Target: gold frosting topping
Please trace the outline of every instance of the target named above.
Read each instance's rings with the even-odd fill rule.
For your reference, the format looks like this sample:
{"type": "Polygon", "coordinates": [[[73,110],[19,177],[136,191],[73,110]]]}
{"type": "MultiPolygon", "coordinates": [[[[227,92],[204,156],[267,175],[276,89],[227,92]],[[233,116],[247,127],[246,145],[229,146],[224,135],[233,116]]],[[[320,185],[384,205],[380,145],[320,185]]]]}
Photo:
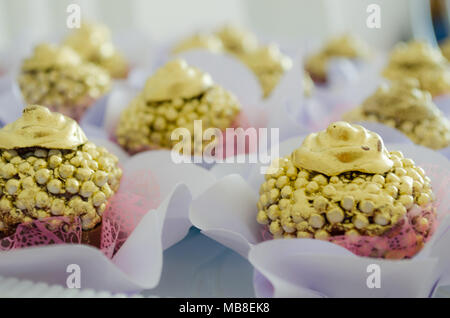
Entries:
{"type": "Polygon", "coordinates": [[[277,45],[272,44],[267,46],[261,47],[249,54],[244,58],[245,63],[255,72],[283,72],[290,69],[292,66],[292,60],[287,56],[281,53],[277,45]]]}
{"type": "Polygon", "coordinates": [[[369,131],[359,125],[353,125],[346,122],[336,122],[331,124],[326,130],[308,135],[304,140],[300,148],[293,152],[293,161],[295,166],[306,169],[322,173],[328,176],[335,176],[350,171],[355,171],[367,173],[383,173],[391,169],[393,164],[389,157],[386,149],[381,138],[378,134],[369,131]]]}
{"type": "Polygon", "coordinates": [[[111,33],[106,25],[94,23],[83,23],[81,27],[72,33],[65,39],[64,44],[72,48],[83,58],[106,69],[114,78],[121,78],[126,76],[128,71],[127,63],[124,58],[116,49],[111,39],[111,33]]]}
{"type": "Polygon", "coordinates": [[[34,70],[43,70],[54,67],[73,67],[82,64],[82,61],[79,55],[69,47],[61,46],[61,47],[46,43],[35,46],[34,50],[33,55],[23,61],[22,68],[23,71],[34,70]]]}
{"type": "Polygon", "coordinates": [[[150,101],[167,101],[179,98],[191,98],[200,95],[213,86],[213,81],[210,75],[201,71],[195,67],[189,66],[183,59],[177,59],[169,62],[162,67],[151,77],[147,81],[142,93],[145,100],[150,101]]]}
{"type": "Polygon", "coordinates": [[[173,53],[178,53],[189,50],[194,49],[202,48],[210,51],[218,53],[222,51],[223,49],[222,41],[217,36],[212,34],[208,34],[198,33],[184,40],[177,45],[173,49],[173,53]]]}
{"type": "Polygon", "coordinates": [[[239,55],[248,53],[254,50],[258,47],[258,41],[255,35],[249,31],[243,28],[233,25],[227,25],[222,28],[215,33],[221,39],[225,49],[230,53],[239,55]]]}
{"type": "Polygon", "coordinates": [[[50,149],[72,149],[87,142],[87,138],[78,124],[72,119],[57,113],[53,113],[46,107],[35,105],[30,105],[24,109],[22,117],[0,129],[0,148],[7,149],[13,149],[33,147],[40,147],[50,149]]]}
{"type": "Polygon", "coordinates": [[[432,95],[436,95],[446,93],[450,90],[450,73],[448,67],[448,62],[438,49],[425,42],[417,41],[406,43],[401,43],[396,46],[391,54],[389,62],[383,72],[384,77],[392,80],[396,80],[408,77],[413,77],[418,79],[422,89],[429,91],[432,95]]]}

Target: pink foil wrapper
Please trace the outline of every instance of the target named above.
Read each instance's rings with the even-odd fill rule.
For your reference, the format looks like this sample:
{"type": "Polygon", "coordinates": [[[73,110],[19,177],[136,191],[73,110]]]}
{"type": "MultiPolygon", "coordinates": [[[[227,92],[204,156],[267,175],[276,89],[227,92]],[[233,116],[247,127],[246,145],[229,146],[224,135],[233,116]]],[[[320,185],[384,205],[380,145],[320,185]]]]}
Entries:
{"type": "MultiPolygon", "coordinates": [[[[135,228],[145,214],[149,211],[157,208],[161,200],[158,184],[150,170],[144,171],[134,172],[128,175],[124,175],[121,181],[120,191],[110,198],[106,210],[102,216],[101,231],[101,240],[100,249],[108,258],[112,258],[135,228]]],[[[82,243],[82,230],[80,218],[58,217],[51,217],[46,219],[36,220],[29,223],[19,224],[14,234],[0,240],[0,251],[4,251],[29,247],[57,244],[78,244],[82,243]]]]}

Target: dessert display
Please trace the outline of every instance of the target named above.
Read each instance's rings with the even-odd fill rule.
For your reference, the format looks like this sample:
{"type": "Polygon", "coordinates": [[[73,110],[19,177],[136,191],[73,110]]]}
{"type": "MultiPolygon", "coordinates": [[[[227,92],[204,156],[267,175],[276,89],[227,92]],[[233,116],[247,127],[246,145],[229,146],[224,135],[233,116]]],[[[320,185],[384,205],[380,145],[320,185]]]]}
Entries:
{"type": "Polygon", "coordinates": [[[112,78],[126,78],[128,73],[128,64],[124,57],[115,47],[111,39],[111,33],[107,26],[100,24],[86,23],[72,33],[68,35],[64,42],[64,44],[75,50],[82,58],[103,68],[108,71],[112,78]]]}
{"type": "Polygon", "coordinates": [[[209,128],[216,128],[223,132],[227,127],[232,127],[240,111],[240,106],[236,98],[232,94],[213,82],[209,75],[194,67],[189,66],[184,60],[177,59],[169,62],[158,70],[147,81],[142,91],[132,100],[130,104],[121,114],[116,131],[116,136],[119,144],[130,153],[134,153],[151,149],[164,148],[170,149],[179,142],[178,137],[175,141],[171,138],[172,132],[178,128],[185,128],[189,131],[192,143],[192,154],[198,146],[207,144],[212,146],[218,142],[215,138],[210,141],[194,141],[194,121],[201,121],[201,126],[204,131],[209,128]]]}
{"type": "Polygon", "coordinates": [[[417,78],[422,89],[428,91],[434,96],[450,92],[450,72],[448,62],[437,47],[436,49],[426,42],[418,41],[411,42],[397,44],[391,54],[388,64],[383,71],[383,76],[391,80],[401,79],[407,77],[417,78]]]}
{"type": "Polygon", "coordinates": [[[25,108],[22,117],[0,129],[0,183],[1,187],[0,210],[0,238],[14,234],[18,225],[54,217],[79,218],[82,226],[82,242],[99,247],[102,216],[109,198],[118,190],[122,172],[118,165],[118,159],[104,148],[89,142],[84,133],[75,121],[58,113],[52,113],[47,107],[32,105],[25,108]]]}
{"type": "Polygon", "coordinates": [[[364,256],[391,258],[411,257],[420,250],[432,234],[435,221],[435,209],[432,204],[434,197],[430,182],[423,169],[415,164],[413,160],[405,157],[400,151],[387,150],[380,136],[358,125],[353,125],[346,122],[334,122],[326,130],[311,134],[305,138],[301,146],[289,155],[272,163],[273,170],[265,176],[265,182],[261,185],[258,206],[257,222],[266,226],[274,238],[312,238],[330,241],[348,247],[349,242],[355,242],[353,251],[365,251],[364,256]]]}
{"type": "Polygon", "coordinates": [[[369,57],[369,48],[363,41],[349,34],[344,34],[344,35],[332,38],[319,52],[308,57],[307,58],[305,64],[305,68],[315,82],[321,83],[325,83],[327,79],[328,66],[331,59],[338,58],[345,58],[353,60],[366,59],[369,57]]]}
{"type": "Polygon", "coordinates": [[[208,34],[198,33],[182,41],[175,46],[171,51],[176,54],[181,52],[186,51],[193,49],[204,49],[208,50],[212,52],[219,53],[223,51],[223,45],[221,40],[217,36],[212,34],[208,34]]]}
{"type": "Polygon", "coordinates": [[[344,119],[350,121],[369,121],[382,123],[399,130],[409,137],[415,143],[433,149],[441,149],[450,146],[450,122],[442,113],[433,102],[431,94],[427,91],[421,90],[419,81],[414,78],[406,78],[401,80],[395,81],[389,85],[385,84],[380,86],[375,93],[364,101],[361,106],[350,112],[344,115],[344,119]]]}
{"type": "Polygon", "coordinates": [[[60,47],[49,44],[42,44],[35,47],[33,54],[23,61],[18,79],[19,84],[23,97],[28,104],[37,104],[47,106],[52,110],[62,113],[75,119],[79,120],[87,109],[110,89],[111,81],[109,74],[101,68],[91,63],[83,61],[79,55],[69,47],[62,46],[60,47]]]}
{"type": "Polygon", "coordinates": [[[264,98],[268,97],[272,91],[276,86],[286,71],[292,67],[292,62],[290,58],[282,54],[276,45],[269,45],[258,48],[242,57],[243,62],[251,69],[258,79],[262,88],[264,98]]]}

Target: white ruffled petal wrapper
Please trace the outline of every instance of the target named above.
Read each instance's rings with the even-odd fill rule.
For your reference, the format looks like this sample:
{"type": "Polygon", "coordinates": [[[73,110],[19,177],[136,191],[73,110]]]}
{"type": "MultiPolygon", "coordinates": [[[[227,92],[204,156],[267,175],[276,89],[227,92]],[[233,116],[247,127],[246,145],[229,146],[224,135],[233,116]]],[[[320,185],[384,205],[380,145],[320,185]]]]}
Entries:
{"type": "MultiPolygon", "coordinates": [[[[161,274],[163,257],[163,251],[182,239],[186,234],[191,226],[188,216],[189,207],[192,197],[196,197],[215,181],[214,177],[202,168],[194,165],[184,166],[171,163],[170,152],[166,151],[145,152],[128,159],[117,146],[106,141],[92,140],[97,142],[119,156],[123,160],[121,163],[125,176],[142,171],[150,172],[157,182],[159,190],[161,202],[156,209],[148,211],[112,259],[108,259],[100,250],[86,245],[76,245],[66,244],[18,249],[0,253],[0,275],[18,277],[55,284],[65,285],[70,273],[66,272],[67,265],[75,264],[81,267],[81,287],[107,290],[115,292],[132,292],[155,287],[158,283],[161,274]]],[[[139,189],[125,189],[121,187],[116,194],[134,193],[140,196],[139,189]]]]}
{"type": "MultiPolygon", "coordinates": [[[[413,259],[396,261],[356,256],[344,248],[332,243],[311,239],[272,240],[263,242],[262,235],[263,227],[256,222],[258,190],[264,177],[259,170],[259,165],[243,168],[236,164],[234,171],[240,174],[226,175],[233,172],[232,165],[222,168],[218,164],[210,171],[222,178],[191,204],[190,218],[193,225],[201,229],[202,233],[237,252],[250,261],[255,268],[254,285],[257,296],[266,297],[406,297],[431,296],[438,286],[448,284],[450,280],[450,256],[446,247],[450,242],[450,222],[449,213],[450,199],[447,194],[450,177],[450,163],[445,157],[428,149],[411,144],[401,143],[399,144],[386,144],[387,148],[399,150],[424,168],[431,180],[439,203],[437,209],[440,220],[439,226],[431,239],[413,259]],[[370,274],[367,270],[369,264],[376,264],[380,266],[381,274],[381,288],[368,288],[366,282],[370,274]]],[[[280,144],[280,155],[288,154],[300,144],[304,137],[296,137],[280,144]]]]}

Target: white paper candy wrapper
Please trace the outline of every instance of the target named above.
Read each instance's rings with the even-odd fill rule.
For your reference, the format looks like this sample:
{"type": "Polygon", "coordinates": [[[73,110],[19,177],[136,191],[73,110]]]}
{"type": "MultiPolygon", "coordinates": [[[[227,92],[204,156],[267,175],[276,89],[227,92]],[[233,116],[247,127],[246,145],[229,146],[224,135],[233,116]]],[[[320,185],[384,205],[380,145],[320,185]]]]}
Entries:
{"type": "MultiPolygon", "coordinates": [[[[112,259],[107,258],[100,250],[86,245],[64,244],[29,248],[15,249],[5,252],[0,252],[0,275],[17,277],[54,284],[66,285],[73,270],[68,265],[79,266],[80,271],[81,287],[108,290],[114,292],[132,292],[155,287],[158,283],[162,269],[163,251],[182,239],[186,234],[191,225],[187,215],[192,196],[196,197],[214,183],[215,178],[205,170],[194,165],[185,166],[172,164],[169,151],[159,151],[145,152],[130,158],[114,145],[104,140],[93,140],[94,143],[107,147],[112,152],[118,155],[121,160],[124,178],[128,175],[137,175],[147,172],[151,173],[154,186],[159,192],[159,200],[156,208],[147,212],[112,259]]],[[[130,187],[123,184],[115,195],[134,195],[144,197],[151,197],[152,193],[142,193],[143,188],[138,186],[130,187]]]]}
{"type": "MultiPolygon", "coordinates": [[[[192,203],[190,217],[192,224],[201,229],[202,233],[237,252],[249,260],[256,269],[254,283],[257,296],[267,297],[407,297],[430,296],[439,286],[450,283],[450,254],[447,249],[450,242],[450,228],[448,186],[450,178],[450,165],[448,160],[439,154],[428,149],[410,144],[386,144],[387,149],[399,150],[424,168],[430,178],[439,203],[437,210],[440,220],[438,227],[432,238],[418,254],[409,260],[389,260],[359,257],[344,248],[332,243],[309,239],[272,240],[263,242],[262,235],[262,226],[256,222],[258,190],[263,178],[258,165],[244,169],[236,165],[235,169],[240,175],[236,174],[225,176],[192,203]],[[368,278],[374,268],[380,269],[381,288],[370,288],[372,281],[368,278]]],[[[303,141],[301,136],[282,143],[280,147],[280,156],[291,153],[303,141]]],[[[220,177],[233,171],[231,166],[223,167],[217,165],[210,171],[220,177]]]]}

